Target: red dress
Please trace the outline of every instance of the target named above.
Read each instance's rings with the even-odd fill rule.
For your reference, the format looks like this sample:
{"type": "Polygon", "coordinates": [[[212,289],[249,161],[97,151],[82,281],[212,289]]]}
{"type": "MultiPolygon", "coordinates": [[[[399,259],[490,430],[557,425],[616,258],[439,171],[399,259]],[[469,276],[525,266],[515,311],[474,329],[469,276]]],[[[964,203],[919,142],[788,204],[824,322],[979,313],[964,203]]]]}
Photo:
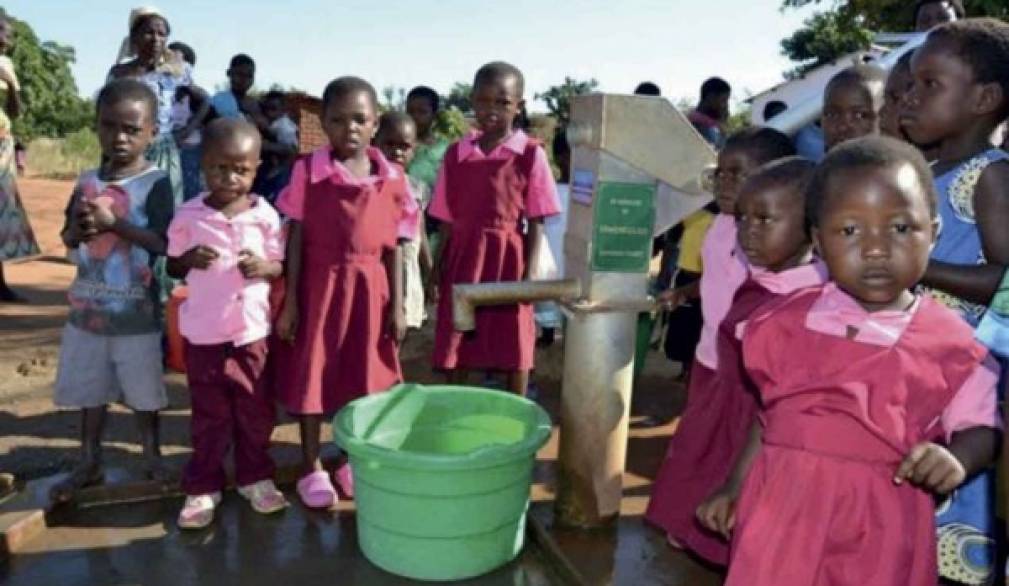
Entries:
{"type": "Polygon", "coordinates": [[[302,263],[299,282],[295,285],[299,303],[300,316],[294,345],[279,344],[276,356],[277,382],[285,406],[291,414],[332,414],[352,400],[366,394],[385,390],[402,380],[397,343],[387,332],[387,313],[390,297],[383,254],[397,245],[398,222],[403,215],[407,187],[403,175],[389,170],[388,165],[377,151],[369,149],[375,167],[388,173],[374,181],[350,184],[337,175],[319,178],[313,154],[303,157],[292,172],[292,182],[299,180],[300,188],[305,190],[302,223],[302,263]]]}
{"type": "Polygon", "coordinates": [[[477,308],[476,313],[476,330],[465,334],[454,330],[452,316],[452,286],[458,283],[478,283],[523,280],[526,265],[524,236],[521,230],[530,175],[536,162],[538,143],[530,139],[521,155],[503,159],[495,158],[460,161],[458,142],[449,148],[443,163],[447,200],[452,216],[452,232],[443,254],[433,363],[436,368],[492,369],[510,371],[532,369],[535,347],[535,325],[532,305],[528,303],[477,308]]]}
{"type": "Polygon", "coordinates": [[[764,442],[744,484],[734,529],[727,586],[850,586],[873,585],[934,586],[937,581],[934,501],[929,494],[908,484],[895,485],[892,479],[902,459],[916,443],[937,439],[943,430],[936,422],[953,397],[988,353],[974,341],[971,330],[958,316],[924,296],[905,331],[892,347],[877,346],[809,330],[805,321],[822,288],[800,292],[750,325],[743,343],[745,365],[763,400],[764,442]]]}
{"type": "Polygon", "coordinates": [[[686,406],[656,479],[645,518],[650,523],[658,526],[683,546],[712,563],[723,565],[727,564],[729,545],[724,538],[705,529],[696,518],[696,508],[726,481],[738,455],[745,445],[758,410],[757,391],[743,369],[740,341],[737,336],[737,326],[752,317],[757,309],[782,296],[768,290],[753,280],[747,280],[736,293],[729,312],[719,327],[717,340],[718,368],[716,372],[694,363],[701,370],[692,370],[686,406]]]}

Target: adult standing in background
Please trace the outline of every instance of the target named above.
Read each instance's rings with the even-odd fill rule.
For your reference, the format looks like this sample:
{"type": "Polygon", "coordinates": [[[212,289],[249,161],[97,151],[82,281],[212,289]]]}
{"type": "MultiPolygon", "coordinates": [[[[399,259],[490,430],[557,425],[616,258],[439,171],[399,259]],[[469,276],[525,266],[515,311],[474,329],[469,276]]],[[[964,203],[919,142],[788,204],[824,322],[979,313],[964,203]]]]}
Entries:
{"type": "Polygon", "coordinates": [[[726,139],[724,127],[729,117],[729,102],[731,95],[731,86],[724,80],[718,77],[713,77],[708,79],[701,85],[700,100],[696,109],[689,113],[688,118],[691,123],[705,139],[718,150],[724,145],[726,139]]]}
{"type": "Polygon", "coordinates": [[[9,287],[5,280],[2,262],[39,254],[39,248],[20,200],[16,182],[17,170],[14,138],[12,132],[11,119],[17,117],[21,112],[20,88],[11,59],[5,54],[11,49],[13,40],[13,24],[6,18],[0,17],[0,89],[5,95],[1,101],[0,118],[0,302],[19,302],[24,300],[9,287]]]}
{"type": "Polygon", "coordinates": [[[965,18],[965,11],[961,0],[919,0],[915,5],[914,16],[914,24],[916,32],[926,32],[939,25],[965,18]]]}
{"type": "Polygon", "coordinates": [[[153,7],[141,7],[131,11],[129,18],[129,35],[123,42],[117,62],[111,69],[108,76],[109,80],[124,78],[137,79],[150,87],[158,98],[158,136],[147,151],[147,158],[160,168],[168,173],[177,206],[183,201],[184,186],[179,152],[176,139],[183,141],[191,134],[199,129],[209,109],[209,101],[205,93],[194,84],[190,66],[168,47],[170,27],[167,19],[161,11],[153,7]],[[178,88],[189,87],[189,92],[198,96],[198,108],[185,127],[173,133],[172,112],[178,88]]]}

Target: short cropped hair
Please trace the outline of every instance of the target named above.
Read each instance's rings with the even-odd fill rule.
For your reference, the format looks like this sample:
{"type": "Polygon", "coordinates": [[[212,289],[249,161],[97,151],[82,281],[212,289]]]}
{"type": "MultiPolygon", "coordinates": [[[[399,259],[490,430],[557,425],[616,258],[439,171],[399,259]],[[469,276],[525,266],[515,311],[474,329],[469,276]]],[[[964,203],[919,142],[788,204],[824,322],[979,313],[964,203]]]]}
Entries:
{"type": "Polygon", "coordinates": [[[474,77],[473,88],[475,89],[481,85],[509,78],[514,78],[517,83],[520,97],[524,92],[524,76],[518,68],[508,63],[501,61],[497,61],[486,64],[479,69],[474,77]]]}
{"type": "Polygon", "coordinates": [[[96,101],[96,111],[100,111],[103,106],[108,106],[125,101],[133,101],[145,104],[152,122],[157,122],[158,104],[158,98],[148,85],[135,79],[129,78],[120,78],[109,82],[99,91],[96,101]]]}
{"type": "Polygon", "coordinates": [[[175,51],[181,54],[184,61],[191,66],[196,66],[196,55],[194,50],[187,43],[176,41],[168,44],[168,49],[175,51]]]}
{"type": "Polygon", "coordinates": [[[324,111],[331,105],[332,101],[355,93],[362,92],[367,94],[372,103],[373,107],[377,110],[378,106],[378,99],[377,94],[373,86],[368,82],[362,78],[351,76],[345,76],[333,80],[325,87],[322,98],[324,111]]]}
{"type": "Polygon", "coordinates": [[[958,54],[972,70],[977,81],[981,83],[997,83],[1002,87],[1003,101],[1000,118],[1004,119],[1009,112],[1009,24],[993,18],[972,18],[944,24],[932,30],[929,34],[927,43],[951,43],[958,54]]]}
{"type": "Polygon", "coordinates": [[[741,130],[729,136],[722,151],[733,149],[744,150],[751,155],[757,164],[762,165],[775,160],[797,155],[794,144],[788,136],[781,132],[769,127],[754,127],[741,130]]]}
{"type": "Polygon", "coordinates": [[[731,94],[731,86],[724,79],[717,77],[712,77],[703,82],[700,91],[700,97],[702,101],[711,96],[727,94],[731,94]]]}
{"type": "Polygon", "coordinates": [[[439,110],[441,100],[439,94],[432,88],[425,86],[417,86],[410,90],[406,98],[408,102],[416,98],[424,99],[428,101],[434,113],[439,110]]]}
{"type": "Polygon", "coordinates": [[[229,65],[229,69],[233,69],[239,67],[247,66],[251,67],[255,70],[255,61],[248,55],[243,53],[239,53],[232,57],[229,65]]]}
{"type": "Polygon", "coordinates": [[[646,81],[639,84],[634,91],[634,95],[661,96],[661,90],[658,85],[650,81],[646,81]]]}

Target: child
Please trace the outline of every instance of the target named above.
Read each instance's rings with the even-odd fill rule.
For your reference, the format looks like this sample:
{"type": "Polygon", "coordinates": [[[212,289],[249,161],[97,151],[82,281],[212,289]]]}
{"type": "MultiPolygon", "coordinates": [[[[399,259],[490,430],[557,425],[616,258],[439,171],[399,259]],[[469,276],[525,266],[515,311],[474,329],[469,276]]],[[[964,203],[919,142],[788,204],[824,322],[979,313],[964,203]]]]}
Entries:
{"type": "MultiPolygon", "coordinates": [[[[925,44],[916,51],[911,62],[914,83],[905,100],[901,122],[906,135],[918,146],[934,146],[936,159],[932,168],[940,198],[939,214],[942,226],[922,282],[937,300],[955,310],[970,326],[976,326],[997,287],[1009,258],[1009,156],[991,144],[991,136],[1009,112],[1009,25],[990,19],[970,19],[933,28],[925,44]]],[[[952,540],[969,553],[973,560],[957,556],[943,560],[943,576],[962,581],[981,584],[990,572],[994,554],[993,474],[987,473],[973,479],[942,506],[939,522],[940,539],[952,540]],[[986,552],[973,554],[967,545],[982,543],[986,552]]]]}
{"type": "Polygon", "coordinates": [[[805,221],[804,188],[813,170],[813,164],[796,156],[768,164],[747,180],[742,189],[735,208],[738,230],[737,245],[750,267],[750,276],[735,294],[731,307],[719,328],[716,346],[719,362],[718,369],[703,389],[692,385],[680,423],[672,440],[655,488],[652,508],[662,512],[662,522],[670,541],[688,548],[710,562],[724,565],[728,558],[728,543],[716,534],[706,531],[695,518],[695,511],[704,499],[725,482],[739,453],[745,444],[757,410],[754,389],[742,369],[737,329],[760,307],[795,290],[820,284],[826,280],[826,271],[818,261],[814,263],[805,221]]]}
{"type": "Polygon", "coordinates": [[[904,140],[908,140],[900,125],[901,105],[913,82],[910,65],[913,52],[907,52],[900,58],[891,70],[887,78],[884,90],[884,103],[879,115],[880,122],[879,127],[882,135],[904,140]]]}
{"type": "Polygon", "coordinates": [[[855,65],[839,72],[830,81],[825,89],[822,122],[825,146],[828,152],[840,143],[851,139],[879,133],[879,114],[884,102],[884,89],[886,82],[886,73],[877,67],[869,65],[855,65]]]}
{"type": "Polygon", "coordinates": [[[280,220],[275,210],[263,199],[249,193],[259,164],[260,138],[256,128],[241,120],[217,119],[205,131],[203,166],[209,192],[180,206],[168,231],[169,274],[187,281],[189,295],[180,312],[180,330],[186,341],[187,377],[192,399],[192,454],[181,485],[188,496],[178,518],[178,526],[187,529],[203,528],[210,524],[226,483],[224,460],[233,442],[238,493],[250,501],[253,509],[264,514],[279,511],[288,505],[273,483],[274,465],[268,451],[274,420],[274,405],[263,378],[267,355],[267,337],[270,328],[269,281],[281,276],[283,255],[280,220]]]}
{"type": "Polygon", "coordinates": [[[703,82],[700,91],[700,101],[696,109],[689,113],[688,119],[695,128],[714,148],[719,149],[723,148],[726,140],[723,128],[729,117],[729,103],[731,95],[731,86],[721,78],[713,77],[703,82]]]}
{"type": "MultiPolygon", "coordinates": [[[[291,182],[278,199],[278,208],[291,220],[287,251],[287,294],[276,325],[279,338],[290,343],[276,360],[279,389],[286,410],[299,417],[304,473],[296,488],[303,503],[310,508],[328,508],[338,500],[335,490],[319,459],[321,421],[357,397],[387,389],[402,380],[397,351],[406,330],[402,297],[402,257],[396,240],[410,236],[410,226],[402,225],[405,201],[409,196],[404,175],[370,144],[377,124],[377,96],[371,84],[356,77],[343,77],[328,83],[323,95],[322,124],[330,144],[296,161],[291,182]]],[[[336,475],[346,495],[352,495],[352,479],[348,466],[341,466],[336,475]]]]}
{"type": "Polygon", "coordinates": [[[447,151],[428,213],[441,222],[441,249],[434,274],[440,288],[433,366],[447,371],[451,383],[464,383],[467,370],[475,369],[505,372],[509,390],[523,395],[528,385],[528,373],[533,365],[535,329],[532,307],[528,303],[478,309],[476,315],[476,331],[466,336],[454,329],[452,319],[452,286],[456,284],[523,280],[536,271],[535,262],[542,239],[543,219],[560,211],[552,172],[544,150],[520,130],[513,130],[514,120],[523,106],[524,80],[522,73],[510,64],[495,61],[480,68],[474,79],[472,101],[480,132],[464,137],[447,151]],[[520,230],[522,220],[529,222],[525,235],[520,230]]]}
{"type": "MultiPolygon", "coordinates": [[[[567,212],[569,204],[569,192],[571,157],[571,150],[567,138],[566,128],[560,127],[555,133],[551,146],[554,163],[560,171],[556,186],[560,208],[559,214],[544,219],[544,234],[556,267],[556,278],[562,278],[564,274],[564,256],[563,245],[567,222],[567,212]]],[[[534,319],[541,332],[540,339],[542,346],[550,346],[555,338],[555,331],[563,326],[561,311],[556,302],[548,301],[534,303],[534,319]]]]}
{"type": "MultiPolygon", "coordinates": [[[[425,277],[431,273],[432,260],[424,227],[423,210],[426,206],[427,192],[424,184],[411,177],[407,177],[412,198],[407,202],[408,220],[411,225],[411,238],[401,242],[405,269],[404,298],[406,324],[408,328],[421,328],[426,317],[424,290],[425,277]]],[[[413,119],[403,113],[391,111],[382,115],[376,137],[376,144],[388,161],[397,164],[404,173],[414,155],[416,143],[416,129],[413,119]]]]}
{"type": "Polygon", "coordinates": [[[298,127],[285,112],[285,94],[279,91],[270,91],[261,99],[261,108],[264,118],[268,123],[267,134],[264,135],[262,148],[264,159],[256,179],[256,192],[262,195],[272,202],[289,181],[292,166],[299,149],[298,127]]]}
{"type": "Polygon", "coordinates": [[[443,138],[436,135],[434,129],[440,106],[440,96],[432,89],[425,86],[414,87],[407,95],[406,106],[407,114],[413,119],[416,126],[417,138],[417,144],[414,157],[409,166],[409,175],[425,184],[429,192],[433,192],[438,172],[450,142],[443,138]]]}
{"type": "Polygon", "coordinates": [[[157,97],[144,83],[127,78],[108,83],[97,95],[97,132],[103,155],[102,167],[81,174],[67,208],[61,236],[78,269],[69,291],[70,313],[62,337],[54,400],[57,406],[81,409],[81,458],[69,476],[53,488],[50,496],[58,503],[72,500],[80,488],[102,482],[102,437],[108,404],[121,399],[134,410],[141,435],[147,477],[160,481],[169,480],[161,461],[157,412],[167,404],[162,365],[162,337],[158,282],[153,272],[156,257],[165,253],[165,234],[172,217],[174,200],[169,177],[144,159],[144,151],[156,136],[157,97]]]}
{"type": "Polygon", "coordinates": [[[266,126],[257,100],[248,93],[254,84],[256,67],[253,59],[245,54],[238,54],[231,59],[227,74],[229,81],[229,89],[215,94],[211,99],[211,104],[217,116],[225,118],[244,118],[260,126],[266,126]]]}
{"type": "Polygon", "coordinates": [[[926,32],[941,24],[959,20],[965,18],[965,11],[962,0],[918,0],[915,5],[913,22],[916,32],[926,32]]]}
{"type": "Polygon", "coordinates": [[[958,317],[926,296],[917,296],[911,291],[925,271],[937,227],[935,194],[927,164],[915,148],[890,138],[868,137],[835,148],[818,168],[808,190],[808,216],[818,251],[828,267],[831,283],[797,292],[750,322],[743,339],[744,367],[760,393],[763,411],[728,484],[697,511],[706,527],[733,536],[727,586],[862,584],[935,585],[937,576],[933,493],[946,494],[992,461],[998,436],[994,390],[999,370],[958,317]]]}
{"type": "MultiPolygon", "coordinates": [[[[201,133],[199,126],[189,124],[198,109],[194,105],[201,98],[186,85],[177,89],[173,105],[172,116],[173,129],[179,150],[183,185],[183,200],[187,201],[199,195],[203,187],[203,180],[200,167],[201,155],[201,133]]],[[[185,43],[173,42],[167,47],[192,68],[195,67],[196,57],[194,50],[185,43]]]]}

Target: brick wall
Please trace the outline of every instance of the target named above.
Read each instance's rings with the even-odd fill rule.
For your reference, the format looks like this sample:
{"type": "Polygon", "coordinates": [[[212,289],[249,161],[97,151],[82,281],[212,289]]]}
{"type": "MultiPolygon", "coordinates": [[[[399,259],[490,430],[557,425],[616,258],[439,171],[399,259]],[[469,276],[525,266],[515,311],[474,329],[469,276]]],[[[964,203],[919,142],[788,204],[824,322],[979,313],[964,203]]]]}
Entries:
{"type": "Polygon", "coordinates": [[[307,94],[299,93],[294,93],[286,95],[288,113],[298,126],[299,132],[299,151],[304,154],[312,151],[326,144],[327,140],[322,128],[320,119],[322,107],[321,99],[307,94]]]}

